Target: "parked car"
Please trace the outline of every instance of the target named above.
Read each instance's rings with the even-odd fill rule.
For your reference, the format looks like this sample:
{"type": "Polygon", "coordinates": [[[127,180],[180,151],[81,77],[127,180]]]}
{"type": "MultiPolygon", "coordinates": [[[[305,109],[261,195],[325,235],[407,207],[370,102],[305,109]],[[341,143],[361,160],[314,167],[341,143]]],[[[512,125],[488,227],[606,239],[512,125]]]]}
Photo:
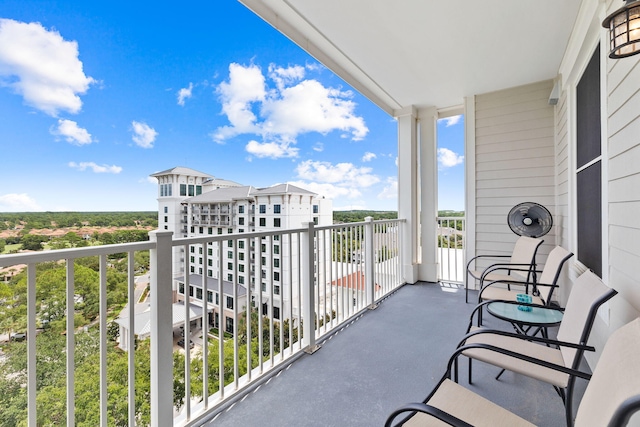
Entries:
{"type": "MultiPolygon", "coordinates": [[[[184,339],[180,339],[177,343],[179,346],[184,348],[185,346],[185,341],[184,339]]],[[[191,340],[189,340],[189,349],[194,348],[194,342],[191,340]]]]}
{"type": "Polygon", "coordinates": [[[10,339],[13,341],[24,341],[26,338],[26,333],[13,333],[12,335],[11,333],[10,339]]]}

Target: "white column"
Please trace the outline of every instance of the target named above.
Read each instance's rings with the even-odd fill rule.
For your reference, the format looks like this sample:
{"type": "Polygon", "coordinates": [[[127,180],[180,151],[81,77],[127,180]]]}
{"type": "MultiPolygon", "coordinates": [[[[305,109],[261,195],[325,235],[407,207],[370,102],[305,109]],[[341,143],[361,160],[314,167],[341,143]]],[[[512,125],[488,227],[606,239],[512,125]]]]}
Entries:
{"type": "Polygon", "coordinates": [[[418,279],[418,265],[419,261],[418,244],[420,236],[419,231],[419,197],[417,133],[417,113],[415,107],[411,106],[395,111],[394,115],[398,121],[398,218],[407,220],[403,229],[401,255],[402,273],[404,280],[408,283],[415,283],[418,279]]]}
{"type": "MultiPolygon", "coordinates": [[[[172,322],[172,232],[168,231],[153,231],[149,233],[151,240],[156,242],[156,248],[150,251],[151,289],[151,385],[151,426],[156,427],[171,426],[173,422],[173,358],[172,347],[173,343],[172,322]]],[[[188,277],[186,271],[184,277],[188,277]]],[[[185,281],[186,287],[189,281],[185,281]]],[[[129,351],[133,351],[132,347],[129,351]]]]}
{"type": "Polygon", "coordinates": [[[434,282],[438,281],[437,272],[437,220],[438,198],[437,163],[437,125],[438,113],[436,109],[432,107],[418,110],[419,132],[419,159],[420,200],[421,262],[419,266],[419,280],[434,282]]]}
{"type": "Polygon", "coordinates": [[[314,222],[309,222],[301,224],[308,230],[300,234],[301,244],[300,265],[301,271],[301,275],[303,282],[301,286],[303,304],[302,305],[303,339],[304,352],[311,354],[318,350],[319,346],[316,343],[315,331],[316,327],[315,316],[315,297],[314,246],[314,222]]]}
{"type": "Polygon", "coordinates": [[[373,217],[365,217],[364,238],[365,255],[364,266],[365,285],[366,289],[365,293],[366,301],[366,305],[371,309],[376,308],[375,303],[375,251],[376,249],[374,245],[374,232],[373,217]]]}

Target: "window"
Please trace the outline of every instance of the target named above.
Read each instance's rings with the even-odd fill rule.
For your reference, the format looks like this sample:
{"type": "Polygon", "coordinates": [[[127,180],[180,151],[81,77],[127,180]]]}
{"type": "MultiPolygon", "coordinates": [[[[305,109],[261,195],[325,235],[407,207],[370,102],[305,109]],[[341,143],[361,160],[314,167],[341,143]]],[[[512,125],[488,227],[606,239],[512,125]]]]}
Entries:
{"type": "Polygon", "coordinates": [[[280,273],[276,271],[274,271],[273,274],[273,280],[276,281],[280,281],[280,273]]]}
{"type": "Polygon", "coordinates": [[[213,277],[213,272],[210,268],[208,271],[207,269],[207,273],[209,277],[213,277]]]}
{"type": "Polygon", "coordinates": [[[262,292],[266,292],[266,283],[264,282],[261,283],[261,288],[262,292]]]}
{"type": "Polygon", "coordinates": [[[276,285],[274,285],[274,295],[280,295],[280,286],[276,285]]]}
{"type": "Polygon", "coordinates": [[[213,261],[210,257],[207,261],[208,261],[208,266],[212,267],[213,265],[213,261]]]}
{"type": "Polygon", "coordinates": [[[279,254],[280,252],[280,246],[278,245],[274,245],[273,248],[273,254],[279,254]]]}
{"type": "Polygon", "coordinates": [[[265,266],[266,264],[266,257],[261,257],[261,265],[265,266]]]}
{"type": "Polygon", "coordinates": [[[207,300],[209,303],[213,303],[213,293],[212,291],[208,291],[207,294],[207,300]]]}
{"type": "Polygon", "coordinates": [[[200,185],[196,185],[196,195],[198,195],[202,194],[202,186],[200,185]]]}
{"type": "Polygon", "coordinates": [[[199,257],[199,264],[202,265],[203,263],[203,258],[201,257],[199,257]]]}
{"type": "Polygon", "coordinates": [[[239,207],[238,205],[238,213],[242,213],[240,214],[244,213],[244,205],[240,205],[239,207]]]}
{"type": "Polygon", "coordinates": [[[245,259],[244,255],[245,254],[241,252],[241,253],[238,254],[238,258],[241,262],[242,261],[245,259]]]}
{"type": "Polygon", "coordinates": [[[189,296],[192,297],[193,297],[194,293],[194,289],[193,286],[189,286],[189,296]]]}
{"type": "Polygon", "coordinates": [[[190,272],[193,273],[195,273],[195,266],[192,265],[190,268],[190,272]]]}
{"type": "Polygon", "coordinates": [[[191,226],[190,230],[192,234],[195,233],[195,227],[193,226],[191,226]]]}
{"type": "Polygon", "coordinates": [[[168,230],[168,226],[166,224],[164,227],[164,230],[168,230]]]}
{"type": "Polygon", "coordinates": [[[266,252],[266,244],[261,244],[261,252],[264,252],[262,253],[266,252]]]}
{"type": "Polygon", "coordinates": [[[234,329],[234,322],[233,318],[229,317],[227,317],[226,320],[226,326],[225,328],[226,332],[231,333],[233,333],[234,329]]]}
{"type": "Polygon", "coordinates": [[[195,194],[194,187],[195,186],[190,184],[188,187],[188,196],[194,196],[195,194]]]}
{"type": "Polygon", "coordinates": [[[243,264],[239,264],[238,267],[238,271],[240,272],[244,272],[245,270],[245,268],[243,264]]]}
{"type": "Polygon", "coordinates": [[[229,262],[227,265],[227,267],[229,270],[233,270],[233,263],[229,262]]]}
{"type": "Polygon", "coordinates": [[[245,245],[245,244],[244,240],[239,240],[238,243],[238,248],[240,249],[244,249],[245,245]]]}
{"type": "Polygon", "coordinates": [[[195,253],[195,246],[190,246],[190,251],[191,253],[195,253]]]}
{"type": "Polygon", "coordinates": [[[187,188],[186,184],[180,184],[180,196],[187,196],[187,188]]]}
{"type": "Polygon", "coordinates": [[[208,230],[208,234],[211,235],[213,234],[213,230],[212,227],[209,227],[208,230]]]}
{"type": "Polygon", "coordinates": [[[229,239],[231,240],[228,240],[228,246],[229,248],[233,248],[233,240],[229,239]]]}
{"type": "Polygon", "coordinates": [[[281,218],[274,218],[274,221],[273,226],[276,227],[280,227],[281,225],[281,218]]]}
{"type": "Polygon", "coordinates": [[[164,216],[164,221],[165,223],[168,222],[168,216],[164,216]]]}
{"type": "Polygon", "coordinates": [[[164,208],[164,213],[168,213],[168,208],[166,205],[164,208]]]}
{"type": "Polygon", "coordinates": [[[319,212],[319,206],[317,205],[313,205],[313,213],[316,214],[319,212]]]}
{"type": "Polygon", "coordinates": [[[195,263],[195,258],[194,256],[190,256],[190,261],[192,264],[195,263]]]}
{"type": "Polygon", "coordinates": [[[274,241],[279,241],[280,239],[280,235],[274,235],[273,238],[274,241]]]}
{"type": "Polygon", "coordinates": [[[259,226],[261,227],[265,227],[266,225],[266,218],[260,218],[259,221],[259,226]]]}
{"type": "Polygon", "coordinates": [[[211,256],[212,256],[213,252],[212,248],[209,248],[208,251],[208,255],[211,256]]]}
{"type": "Polygon", "coordinates": [[[228,281],[232,282],[233,280],[233,274],[228,274],[227,279],[228,281]]]}
{"type": "Polygon", "coordinates": [[[318,217],[313,217],[313,221],[314,225],[318,225],[318,217]]]}
{"type": "Polygon", "coordinates": [[[280,319],[280,308],[278,307],[273,307],[273,318],[276,319],[280,319]]]}
{"type": "Polygon", "coordinates": [[[273,264],[274,268],[279,268],[280,266],[280,260],[278,258],[274,258],[273,260],[273,264]]]}
{"type": "Polygon", "coordinates": [[[233,259],[233,251],[228,251],[228,259],[233,259]]]}
{"type": "Polygon", "coordinates": [[[229,309],[233,309],[234,307],[234,302],[233,297],[229,296],[227,296],[226,299],[226,307],[229,309]]]}
{"type": "Polygon", "coordinates": [[[244,276],[239,276],[238,278],[238,282],[239,284],[243,284],[245,283],[244,276]]]}
{"type": "Polygon", "coordinates": [[[203,294],[203,290],[200,288],[196,288],[196,298],[200,300],[202,300],[203,294]]]}
{"type": "Polygon", "coordinates": [[[238,221],[238,224],[241,225],[245,225],[245,219],[244,217],[240,217],[238,221]]]}
{"type": "Polygon", "coordinates": [[[201,246],[197,249],[199,249],[199,254],[202,254],[203,253],[203,249],[201,246]]]}
{"type": "Polygon", "coordinates": [[[281,212],[281,205],[279,204],[274,204],[273,206],[273,210],[274,214],[280,214],[281,212]]]}
{"type": "Polygon", "coordinates": [[[218,228],[217,230],[217,234],[219,235],[222,234],[222,228],[218,228]]]}
{"type": "Polygon", "coordinates": [[[577,219],[576,223],[577,239],[577,256],[579,261],[602,278],[602,179],[601,126],[600,63],[600,46],[597,47],[576,87],[576,185],[577,219]]]}
{"type": "Polygon", "coordinates": [[[185,287],[184,283],[179,283],[179,293],[184,295],[185,291],[185,287]]]}
{"type": "Polygon", "coordinates": [[[219,305],[219,293],[216,293],[215,296],[215,304],[218,305],[219,305]]]}
{"type": "Polygon", "coordinates": [[[266,212],[266,205],[262,204],[260,205],[259,206],[259,213],[261,214],[265,214],[266,212]]]}
{"type": "Polygon", "coordinates": [[[233,232],[233,228],[229,228],[227,231],[228,234],[232,234],[233,232]]]}

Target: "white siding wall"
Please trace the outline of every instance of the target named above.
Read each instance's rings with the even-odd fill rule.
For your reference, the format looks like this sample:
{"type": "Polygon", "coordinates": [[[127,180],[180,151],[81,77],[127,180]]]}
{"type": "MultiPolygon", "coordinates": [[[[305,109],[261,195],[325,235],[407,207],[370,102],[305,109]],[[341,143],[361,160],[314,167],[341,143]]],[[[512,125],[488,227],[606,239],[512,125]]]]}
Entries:
{"type": "Polygon", "coordinates": [[[608,171],[609,257],[609,284],[621,294],[611,301],[611,318],[609,329],[612,331],[637,316],[640,309],[640,278],[638,266],[640,262],[640,177],[640,56],[616,60],[607,59],[606,75],[607,111],[607,155],[609,163],[608,171]]]}
{"type": "MultiPolygon", "coordinates": [[[[553,84],[552,80],[537,83],[481,95],[475,96],[476,172],[476,192],[475,197],[476,213],[475,248],[476,254],[497,253],[510,254],[517,236],[508,228],[507,215],[512,206],[527,201],[537,202],[547,207],[555,219],[556,211],[555,185],[554,108],[547,103],[553,84]]],[[[544,237],[545,242],[537,261],[542,265],[549,251],[556,243],[555,228],[544,237]]]]}

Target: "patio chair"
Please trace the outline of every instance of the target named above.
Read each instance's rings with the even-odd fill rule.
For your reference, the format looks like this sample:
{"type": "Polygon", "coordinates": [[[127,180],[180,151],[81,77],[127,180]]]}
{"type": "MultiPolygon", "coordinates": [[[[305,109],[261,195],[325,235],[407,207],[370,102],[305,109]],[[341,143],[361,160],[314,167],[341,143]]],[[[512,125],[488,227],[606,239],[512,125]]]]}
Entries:
{"type": "Polygon", "coordinates": [[[520,236],[516,242],[513,251],[511,255],[478,255],[474,257],[467,263],[465,279],[465,302],[468,302],[469,280],[469,276],[475,280],[479,280],[481,288],[485,283],[501,280],[513,280],[531,282],[535,282],[536,254],[544,240],[525,236],[520,236]],[[484,258],[499,261],[488,266],[482,270],[474,270],[470,269],[471,264],[476,261],[484,258]]]}
{"type": "MultiPolygon", "coordinates": [[[[481,346],[462,351],[462,355],[469,357],[469,384],[472,379],[472,360],[475,359],[513,372],[521,374],[552,384],[562,399],[567,409],[567,414],[571,414],[572,393],[573,389],[572,382],[576,379],[566,372],[548,368],[542,361],[572,369],[578,369],[583,353],[586,349],[588,339],[599,307],[618,293],[614,289],[607,287],[592,271],[586,271],[574,281],[558,331],[556,340],[534,337],[527,335],[471,326],[474,320],[470,319],[470,332],[459,342],[459,347],[472,344],[481,346]],[[508,352],[524,355],[526,359],[511,357],[508,352]],[[508,353],[496,352],[495,348],[503,349],[508,353]],[[486,350],[483,345],[492,347],[486,350]]],[[[564,309],[532,304],[525,304],[537,308],[562,310],[564,309]]],[[[457,360],[454,374],[457,380],[457,360]]]]}
{"type": "MultiPolygon", "coordinates": [[[[590,379],[577,411],[574,424],[571,416],[568,426],[583,427],[598,426],[621,427],[626,425],[630,419],[640,408],[640,365],[637,360],[640,349],[640,318],[618,329],[608,340],[592,376],[576,370],[567,370],[568,375],[590,379]]],[[[450,380],[452,362],[463,349],[461,347],[450,359],[447,371],[435,388],[423,402],[408,404],[394,411],[387,419],[384,427],[399,426],[440,426],[444,425],[489,427],[510,426],[508,427],[533,426],[533,424],[462,386],[450,380]],[[392,424],[399,415],[405,415],[397,424],[392,424]]],[[[556,366],[560,370],[565,370],[563,366],[556,366]]]]}
{"type": "MultiPolygon", "coordinates": [[[[564,265],[574,254],[557,245],[549,254],[543,269],[535,272],[541,274],[538,280],[534,282],[512,280],[497,280],[484,285],[479,292],[478,299],[478,303],[489,300],[516,301],[516,295],[522,293],[530,295],[534,304],[547,305],[551,303],[554,290],[558,287],[557,283],[564,265]]],[[[481,324],[482,318],[482,308],[478,313],[478,324],[481,324]]]]}

